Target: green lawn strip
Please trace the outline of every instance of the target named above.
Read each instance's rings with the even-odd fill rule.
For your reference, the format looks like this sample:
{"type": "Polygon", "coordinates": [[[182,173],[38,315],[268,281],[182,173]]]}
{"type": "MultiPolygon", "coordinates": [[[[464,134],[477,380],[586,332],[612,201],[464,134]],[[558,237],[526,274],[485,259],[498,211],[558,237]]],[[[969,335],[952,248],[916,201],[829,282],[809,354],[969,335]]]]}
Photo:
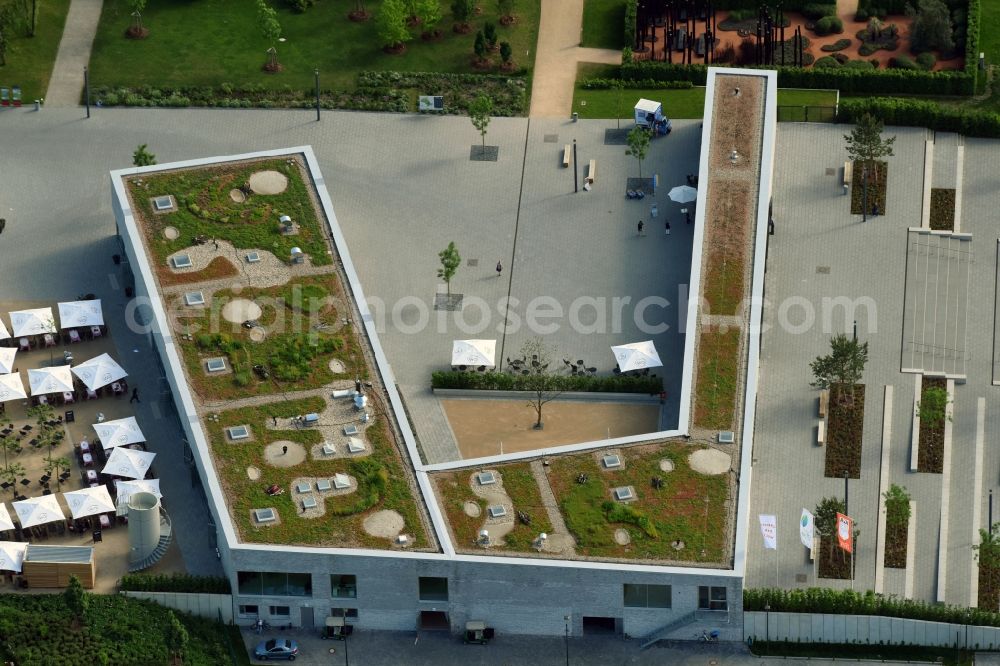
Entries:
{"type": "Polygon", "coordinates": [[[35,37],[28,37],[11,30],[7,36],[9,41],[6,54],[6,64],[0,68],[0,87],[10,88],[16,85],[21,87],[23,100],[26,105],[46,95],[49,81],[63,31],[69,6],[69,0],[48,0],[36,4],[37,14],[35,37]]]}
{"type": "MultiPolygon", "coordinates": [[[[578,83],[574,91],[573,109],[581,118],[594,119],[614,119],[619,108],[622,119],[631,119],[633,106],[641,98],[656,100],[663,104],[664,114],[673,119],[699,119],[703,117],[705,88],[701,87],[686,89],[624,89],[621,94],[621,103],[618,107],[618,93],[614,90],[588,90],[581,88],[578,83]]],[[[778,89],[778,106],[835,106],[837,97],[835,91],[790,90],[778,89]]],[[[583,77],[584,70],[580,69],[579,81],[585,78],[603,78],[589,69],[583,77]]]]}
{"type": "Polygon", "coordinates": [[[296,282],[277,287],[239,291],[223,290],[214,293],[207,308],[197,310],[180,306],[182,331],[192,331],[193,340],[177,337],[191,383],[199,395],[207,399],[236,399],[254,393],[276,393],[282,390],[301,390],[320,387],[338,379],[368,378],[369,371],[353,328],[345,327],[331,333],[324,330],[313,330],[313,325],[336,326],[347,313],[326,302],[311,314],[300,309],[296,304],[309,304],[309,297],[321,299],[330,294],[343,303],[339,281],[335,274],[297,277],[296,282]],[[249,329],[225,321],[220,313],[225,304],[237,298],[252,299],[261,306],[262,314],[258,321],[268,331],[262,342],[251,341],[249,329]],[[222,355],[227,358],[232,372],[219,375],[207,375],[204,365],[206,359],[222,355]],[[345,371],[335,375],[329,368],[329,360],[334,357],[344,363],[345,371]],[[251,368],[257,364],[267,367],[270,373],[269,379],[261,379],[251,368]],[[218,334],[200,333],[217,330],[218,334]]]}
{"type": "Polygon", "coordinates": [[[292,247],[300,247],[314,265],[330,265],[332,259],[314,207],[299,167],[287,164],[286,159],[267,159],[253,162],[142,176],[140,185],[136,179],[129,179],[130,193],[142,219],[150,248],[161,270],[165,270],[166,258],[171,254],[190,246],[197,235],[229,241],[240,249],[258,249],[272,252],[280,259],[287,259],[292,247]],[[229,196],[230,191],[245,184],[253,172],[276,169],[288,178],[288,187],[283,193],[272,195],[251,195],[245,203],[236,203],[229,196]],[[177,205],[176,212],[154,215],[152,198],[163,195],[174,195],[177,205]],[[288,214],[299,228],[299,234],[286,236],[279,232],[278,217],[288,214]],[[176,228],[180,234],[176,240],[167,240],[162,232],[168,225],[176,228]]]}
{"type": "Polygon", "coordinates": [[[678,443],[626,449],[622,452],[624,467],[619,470],[602,470],[592,453],[561,457],[551,460],[549,479],[567,526],[577,540],[577,551],[580,555],[642,559],[718,562],[723,560],[726,530],[724,516],[728,493],[727,476],[705,476],[691,470],[686,457],[695,449],[678,443]],[[628,504],[634,519],[626,523],[610,523],[607,506],[617,507],[611,496],[612,488],[632,485],[638,499],[628,504]],[[630,534],[631,543],[625,547],[615,543],[614,534],[619,527],[630,534]],[[659,461],[669,457],[675,469],[667,474],[660,470],[659,461]],[[652,477],[663,477],[666,486],[659,490],[651,488],[652,477]],[[638,525],[642,517],[646,517],[653,529],[638,525]],[[582,473],[588,476],[587,483],[579,484],[576,479],[582,473]],[[677,551],[672,544],[681,540],[685,547],[677,551]]]}
{"type": "Polygon", "coordinates": [[[903,661],[934,662],[956,665],[970,665],[974,662],[972,653],[951,648],[940,648],[924,646],[874,645],[784,642],[768,641],[759,638],[751,645],[751,652],[758,656],[778,656],[883,661],[903,661]]]}
{"type": "MultiPolygon", "coordinates": [[[[167,633],[170,626],[170,610],[153,602],[116,595],[88,594],[88,606],[82,626],[78,626],[62,595],[39,594],[33,595],[7,594],[0,596],[0,624],[3,636],[0,652],[5,662],[24,664],[64,664],[68,666],[99,663],[114,664],[172,664],[167,642],[167,633]]],[[[216,664],[231,663],[226,626],[174,610],[173,614],[189,633],[183,664],[216,664]]]]}
{"type": "MultiPolygon", "coordinates": [[[[987,62],[993,64],[1000,64],[1000,3],[988,0],[981,3],[979,46],[979,50],[986,54],[987,62]]],[[[994,85],[994,90],[998,86],[994,85]]]]}
{"type": "Polygon", "coordinates": [[[372,455],[363,458],[318,460],[308,455],[305,462],[290,468],[273,467],[265,462],[262,449],[270,442],[284,440],[300,443],[308,449],[322,441],[321,432],[311,429],[278,431],[266,429],[265,423],[272,415],[281,418],[323,410],[325,402],[321,397],[314,397],[220,412],[219,420],[206,423],[215,462],[242,540],[246,542],[389,548],[387,541],[371,538],[363,531],[362,522],[367,515],[379,509],[393,509],[404,517],[406,533],[412,535],[414,547],[425,546],[427,542],[405,474],[395,448],[384,432],[385,427],[380,417],[364,431],[372,447],[372,455]],[[336,473],[348,474],[358,479],[358,489],[355,493],[325,498],[326,513],[322,518],[306,519],[298,516],[296,498],[290,484],[298,477],[331,477],[336,473]],[[254,508],[275,507],[280,517],[280,524],[256,528],[251,513],[254,508]],[[250,441],[231,442],[223,430],[234,425],[247,425],[253,433],[250,441]],[[375,484],[381,485],[381,499],[370,506],[365,506],[364,499],[375,484]],[[368,476],[373,462],[381,466],[381,483],[368,476]],[[286,490],[282,495],[268,496],[264,490],[274,483],[286,490]],[[251,465],[261,470],[261,478],[251,482],[246,471],[251,465]],[[354,507],[365,507],[353,514],[354,507]]]}
{"type": "MultiPolygon", "coordinates": [[[[515,515],[514,528],[503,537],[504,546],[491,546],[491,550],[522,552],[533,552],[532,543],[540,532],[552,533],[552,528],[542,503],[540,491],[530,469],[530,462],[489,467],[499,472],[505,489],[513,504],[515,515]],[[531,525],[524,525],[517,519],[516,512],[526,512],[531,518],[531,525]]],[[[470,478],[481,469],[443,473],[435,476],[436,486],[459,548],[472,548],[486,519],[487,501],[473,493],[470,486],[470,478]],[[469,517],[464,510],[465,502],[473,502],[479,505],[481,512],[480,517],[469,517]]]]}
{"type": "Polygon", "coordinates": [[[740,330],[733,328],[724,332],[714,329],[707,329],[703,328],[699,334],[698,349],[698,368],[695,403],[695,423],[700,427],[715,430],[730,430],[732,426],[735,408],[740,346],[740,330]]]}
{"type": "MultiPolygon", "coordinates": [[[[510,41],[516,66],[530,70],[535,52],[540,4],[539,0],[516,0],[517,23],[507,28],[499,24],[497,6],[492,2],[480,3],[483,13],[472,20],[473,31],[463,35],[452,32],[453,21],[448,3],[443,1],[444,18],[439,26],[441,40],[425,42],[419,37],[419,27],[410,30],[415,36],[402,55],[388,55],[380,49],[375,20],[357,23],[346,18],[352,6],[333,2],[318,2],[301,15],[293,12],[282,2],[269,3],[277,10],[285,42],[277,44],[278,59],[285,69],[274,75],[263,71],[267,46],[257,26],[257,11],[241,0],[208,0],[196,3],[150,3],[142,17],[151,34],[144,40],[128,40],[123,35],[130,22],[130,10],[124,1],[105,2],[91,58],[91,78],[93,86],[212,86],[227,82],[236,86],[259,85],[269,89],[311,90],[314,85],[314,70],[319,68],[322,88],[353,89],[357,75],[361,70],[451,72],[479,73],[472,64],[475,34],[488,20],[496,24],[500,41],[510,41]]],[[[381,2],[374,0],[365,4],[374,17],[378,12],[381,2]]],[[[499,55],[493,56],[498,71],[499,55]]]]}
{"type": "Polygon", "coordinates": [[[624,45],[624,38],[625,0],[585,0],[583,14],[583,24],[581,46],[586,47],[620,50],[624,45]]]}

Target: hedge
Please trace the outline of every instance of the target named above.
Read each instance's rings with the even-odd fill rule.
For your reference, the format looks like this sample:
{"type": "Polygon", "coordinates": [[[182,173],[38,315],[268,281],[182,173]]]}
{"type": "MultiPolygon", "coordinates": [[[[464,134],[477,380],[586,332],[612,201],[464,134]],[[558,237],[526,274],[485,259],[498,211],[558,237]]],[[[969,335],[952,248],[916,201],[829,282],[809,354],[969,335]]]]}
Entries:
{"type": "Polygon", "coordinates": [[[978,66],[980,33],[981,27],[981,0],[968,0],[967,11],[966,45],[965,52],[965,71],[973,80],[973,89],[975,89],[979,73],[978,66]]]}
{"type": "MultiPolygon", "coordinates": [[[[945,71],[929,72],[917,70],[888,69],[864,70],[824,68],[820,69],[788,67],[749,67],[748,69],[776,69],[778,73],[778,86],[782,88],[838,89],[843,94],[901,94],[910,93],[922,95],[970,95],[974,92],[975,78],[963,71],[945,71]]],[[[696,85],[704,85],[707,77],[707,65],[684,65],[646,61],[641,61],[621,66],[621,76],[625,79],[651,79],[661,81],[679,80],[691,82],[696,85]]]]}
{"type": "Polygon", "coordinates": [[[196,576],[185,574],[161,575],[141,574],[126,574],[120,579],[119,586],[121,590],[192,593],[231,594],[231,589],[229,579],[222,577],[196,576]]]}
{"type": "Polygon", "coordinates": [[[623,43],[628,47],[636,43],[637,35],[637,6],[638,0],[627,0],[625,7],[624,30],[624,39],[623,43]]]}
{"type": "MultiPolygon", "coordinates": [[[[556,391],[591,392],[610,392],[644,394],[657,394],[663,390],[661,379],[650,377],[620,376],[604,377],[553,375],[551,390],[556,391]]],[[[442,371],[432,373],[432,388],[439,389],[493,390],[516,391],[532,390],[529,384],[532,378],[499,372],[476,373],[472,372],[442,371]]]]}
{"type": "Polygon", "coordinates": [[[981,626],[1000,627],[1000,613],[965,607],[928,604],[924,602],[877,595],[872,591],[858,592],[850,590],[835,590],[828,588],[808,588],[804,589],[745,589],[743,595],[743,611],[763,611],[766,603],[771,611],[780,612],[871,615],[981,626]]]}
{"type": "Polygon", "coordinates": [[[621,82],[624,89],[689,89],[693,87],[692,83],[688,81],[658,81],[653,79],[639,80],[610,79],[598,78],[586,79],[580,83],[580,88],[588,90],[604,90],[613,89],[616,83],[621,82]]]}
{"type": "Polygon", "coordinates": [[[864,113],[869,113],[883,121],[887,125],[924,127],[938,131],[956,132],[971,137],[1000,138],[1000,114],[994,112],[941,106],[932,102],[916,99],[876,98],[841,99],[836,122],[851,123],[864,113]]]}

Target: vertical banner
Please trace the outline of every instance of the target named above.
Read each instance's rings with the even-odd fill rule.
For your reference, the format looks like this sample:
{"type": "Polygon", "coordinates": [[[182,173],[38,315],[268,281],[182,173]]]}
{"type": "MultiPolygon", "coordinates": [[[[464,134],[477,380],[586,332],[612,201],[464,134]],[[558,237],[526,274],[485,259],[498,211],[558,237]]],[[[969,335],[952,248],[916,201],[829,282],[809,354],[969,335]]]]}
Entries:
{"type": "Polygon", "coordinates": [[[846,552],[852,552],[852,545],[853,519],[843,514],[837,513],[837,538],[839,547],[846,552]]]}
{"type": "Polygon", "coordinates": [[[765,549],[777,549],[776,532],[776,517],[773,515],[767,515],[761,514],[759,516],[761,531],[764,543],[765,549]]]}
{"type": "Polygon", "coordinates": [[[814,545],[814,517],[809,511],[803,508],[800,523],[800,539],[803,545],[807,548],[812,549],[814,545]]]}

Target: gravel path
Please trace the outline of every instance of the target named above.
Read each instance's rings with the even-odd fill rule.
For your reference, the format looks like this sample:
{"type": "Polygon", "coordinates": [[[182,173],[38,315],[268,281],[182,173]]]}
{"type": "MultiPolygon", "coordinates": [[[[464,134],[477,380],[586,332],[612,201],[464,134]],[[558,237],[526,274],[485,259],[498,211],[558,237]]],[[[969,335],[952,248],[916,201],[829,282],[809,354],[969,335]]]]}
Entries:
{"type": "Polygon", "coordinates": [[[564,556],[571,557],[576,556],[575,547],[575,542],[572,538],[564,521],[556,499],[548,481],[544,466],[541,461],[535,460],[529,465],[539,487],[542,502],[555,533],[566,537],[564,556]]]}

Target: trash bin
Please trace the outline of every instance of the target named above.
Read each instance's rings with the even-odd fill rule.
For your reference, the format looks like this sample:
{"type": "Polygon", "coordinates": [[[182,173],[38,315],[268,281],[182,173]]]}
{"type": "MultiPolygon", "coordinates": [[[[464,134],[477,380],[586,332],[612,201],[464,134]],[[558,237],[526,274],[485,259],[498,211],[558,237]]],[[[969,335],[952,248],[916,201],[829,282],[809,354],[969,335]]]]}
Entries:
{"type": "Polygon", "coordinates": [[[577,122],[578,120],[578,114],[577,112],[573,112],[572,115],[572,120],[573,122],[577,122]]]}
{"type": "Polygon", "coordinates": [[[40,100],[36,99],[35,101],[34,99],[34,110],[39,112],[41,104],[40,100]]]}

